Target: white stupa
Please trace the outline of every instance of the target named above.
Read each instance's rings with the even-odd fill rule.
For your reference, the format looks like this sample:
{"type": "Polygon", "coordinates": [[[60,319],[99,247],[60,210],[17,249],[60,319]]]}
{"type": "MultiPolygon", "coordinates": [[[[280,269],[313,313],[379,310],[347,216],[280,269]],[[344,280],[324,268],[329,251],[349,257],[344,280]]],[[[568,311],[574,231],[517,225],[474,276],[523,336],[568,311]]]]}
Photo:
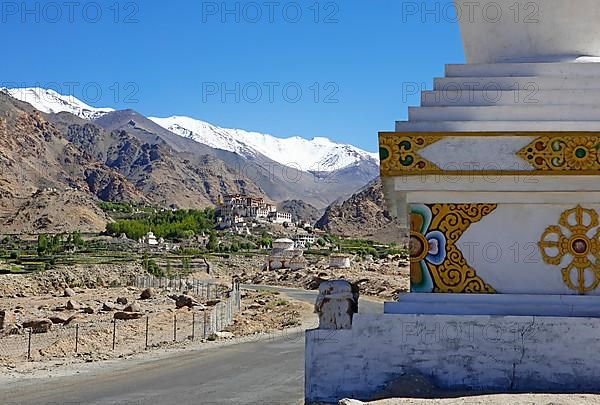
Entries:
{"type": "MultiPolygon", "coordinates": [[[[306,402],[334,402],[346,397],[370,401],[381,387],[395,387],[417,374],[443,390],[512,392],[595,392],[600,382],[600,353],[597,349],[600,326],[600,62],[600,0],[483,0],[478,2],[455,0],[467,63],[446,65],[445,77],[434,79],[433,91],[422,91],[421,106],[410,108],[407,121],[396,122],[396,132],[380,132],[381,176],[390,212],[410,227],[410,293],[400,294],[397,302],[385,302],[384,314],[356,313],[350,329],[331,331],[318,329],[306,331],[306,402]]],[[[331,291],[328,300],[343,299],[331,291]]]]}

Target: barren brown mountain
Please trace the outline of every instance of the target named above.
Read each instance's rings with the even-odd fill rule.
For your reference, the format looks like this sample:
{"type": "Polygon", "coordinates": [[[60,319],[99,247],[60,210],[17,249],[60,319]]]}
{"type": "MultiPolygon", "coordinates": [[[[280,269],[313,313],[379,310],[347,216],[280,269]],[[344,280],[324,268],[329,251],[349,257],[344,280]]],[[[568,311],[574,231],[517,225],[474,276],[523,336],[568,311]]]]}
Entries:
{"type": "Polygon", "coordinates": [[[160,138],[150,139],[136,130],[135,122],[122,129],[109,131],[99,126],[67,113],[49,116],[65,134],[70,142],[103,163],[108,167],[117,171],[125,177],[154,204],[165,207],[190,208],[204,208],[216,203],[220,195],[238,193],[245,193],[253,195],[264,195],[263,191],[241,173],[230,168],[221,160],[212,156],[187,153],[172,149],[160,138]]]}
{"type": "Polygon", "coordinates": [[[381,181],[378,178],[343,202],[337,202],[329,206],[322,217],[317,221],[316,226],[331,233],[356,238],[367,238],[388,243],[392,242],[403,244],[407,235],[407,230],[397,225],[388,212],[386,206],[381,181]]]}
{"type": "MultiPolygon", "coordinates": [[[[31,208],[40,202],[33,203],[27,214],[18,212],[34,198],[40,190],[56,190],[61,192],[80,191],[77,200],[81,216],[90,218],[96,229],[105,218],[97,210],[95,201],[104,194],[108,194],[119,200],[144,201],[143,195],[124,177],[115,171],[101,164],[69,142],[58,129],[40,113],[28,104],[20,102],[3,94],[0,97],[0,231],[7,231],[22,229],[34,229],[39,223],[42,230],[50,226],[42,217],[37,217],[36,213],[41,211],[31,208]]],[[[47,205],[67,203],[59,193],[45,196],[47,205]]],[[[73,221],[73,230],[78,230],[79,218],[67,215],[55,219],[68,225],[73,221]]]]}

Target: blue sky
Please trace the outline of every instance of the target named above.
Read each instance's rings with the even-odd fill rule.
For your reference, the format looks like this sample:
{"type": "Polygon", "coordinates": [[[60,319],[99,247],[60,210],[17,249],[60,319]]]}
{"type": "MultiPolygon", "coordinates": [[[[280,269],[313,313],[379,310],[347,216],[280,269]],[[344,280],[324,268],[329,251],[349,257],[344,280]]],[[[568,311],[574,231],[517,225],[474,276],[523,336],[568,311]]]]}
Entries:
{"type": "Polygon", "coordinates": [[[404,2],[400,0],[276,1],[160,1],[156,0],[83,2],[1,2],[0,33],[4,39],[0,72],[1,86],[35,86],[50,87],[73,95],[97,107],[132,108],[148,116],[188,115],[222,126],[267,132],[282,137],[298,135],[308,138],[323,136],[375,151],[378,130],[392,130],[395,120],[406,118],[408,105],[418,105],[419,97],[402,93],[413,85],[431,88],[433,77],[443,75],[444,63],[464,63],[458,27],[447,11],[452,0],[404,2]],[[425,13],[424,5],[433,12],[425,13]]]}

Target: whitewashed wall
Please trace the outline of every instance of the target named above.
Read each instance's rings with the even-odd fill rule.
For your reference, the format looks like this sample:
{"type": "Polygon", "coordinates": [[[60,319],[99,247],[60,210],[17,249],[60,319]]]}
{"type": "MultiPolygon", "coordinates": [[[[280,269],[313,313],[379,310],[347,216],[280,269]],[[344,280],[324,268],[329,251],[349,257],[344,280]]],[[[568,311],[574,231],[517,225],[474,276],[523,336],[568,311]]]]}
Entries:
{"type": "Polygon", "coordinates": [[[351,330],[309,330],[306,334],[306,372],[305,391],[307,403],[319,401],[334,403],[339,399],[349,397],[368,400],[386,385],[407,373],[421,373],[438,387],[449,389],[496,390],[505,392],[516,391],[565,391],[582,392],[599,389],[600,379],[600,319],[580,318],[410,315],[387,315],[357,314],[351,330]]]}

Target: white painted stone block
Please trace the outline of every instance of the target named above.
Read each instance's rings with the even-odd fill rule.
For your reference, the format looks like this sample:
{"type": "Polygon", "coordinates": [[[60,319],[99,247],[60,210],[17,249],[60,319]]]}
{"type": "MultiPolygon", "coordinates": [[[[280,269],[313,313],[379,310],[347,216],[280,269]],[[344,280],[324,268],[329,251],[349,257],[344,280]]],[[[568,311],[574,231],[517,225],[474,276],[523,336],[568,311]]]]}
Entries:
{"type": "Polygon", "coordinates": [[[318,401],[333,403],[343,398],[369,399],[386,385],[407,373],[422,374],[438,387],[451,390],[522,391],[581,392],[598,390],[600,383],[600,319],[559,317],[447,315],[377,315],[357,314],[352,329],[339,331],[311,330],[306,332],[305,394],[307,403],[318,401]]]}

